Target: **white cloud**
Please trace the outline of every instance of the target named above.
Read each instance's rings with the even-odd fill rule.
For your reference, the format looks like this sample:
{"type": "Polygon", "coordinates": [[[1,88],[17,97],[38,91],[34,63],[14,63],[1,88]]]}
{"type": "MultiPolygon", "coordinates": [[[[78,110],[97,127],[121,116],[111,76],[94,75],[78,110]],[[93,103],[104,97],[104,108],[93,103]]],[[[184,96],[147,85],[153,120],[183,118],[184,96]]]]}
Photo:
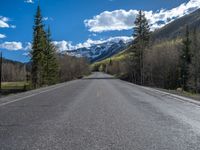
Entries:
{"type": "Polygon", "coordinates": [[[50,18],[47,17],[43,17],[43,20],[46,21],[50,18]]]}
{"type": "Polygon", "coordinates": [[[11,20],[10,19],[6,17],[0,16],[0,28],[16,28],[16,26],[14,25],[10,25],[7,23],[11,20]]]}
{"type": "Polygon", "coordinates": [[[57,47],[60,52],[65,51],[67,51],[68,49],[68,51],[77,49],[82,48],[88,48],[94,45],[106,43],[104,42],[119,42],[121,40],[125,42],[128,42],[134,39],[131,37],[124,36],[120,36],[118,37],[112,37],[108,39],[104,40],[95,40],[89,39],[86,41],[85,42],[74,45],[72,45],[72,42],[64,41],[65,40],[61,41],[54,41],[53,44],[57,47]]]}
{"type": "MultiPolygon", "coordinates": [[[[133,28],[133,25],[136,17],[138,13],[138,10],[130,10],[128,11],[120,9],[121,10],[109,11],[105,11],[98,15],[93,17],[92,19],[88,19],[84,21],[86,27],[88,27],[90,32],[97,32],[112,31],[119,30],[117,31],[124,30],[128,30],[133,28]]],[[[180,5],[179,6],[169,10],[162,9],[158,11],[155,12],[151,11],[145,11],[146,16],[149,21],[152,30],[159,28],[171,22],[177,18],[179,18],[196,10],[200,8],[200,0],[191,0],[186,3],[184,3],[180,5]]]]}
{"type": "Polygon", "coordinates": [[[95,37],[98,35],[94,33],[91,35],[95,37]]]}
{"type": "MultiPolygon", "coordinates": [[[[32,47],[32,44],[29,42],[28,42],[24,44],[21,43],[23,42],[18,42],[12,41],[14,42],[5,42],[0,44],[0,49],[12,50],[15,51],[20,50],[27,51],[31,51],[32,47]]],[[[25,53],[27,53],[26,51],[25,53]]]]}
{"type": "Polygon", "coordinates": [[[43,17],[43,21],[52,21],[55,20],[51,17],[43,17]]]}
{"type": "Polygon", "coordinates": [[[33,3],[35,2],[32,0],[27,0],[23,2],[28,3],[34,4],[33,3]]]}
{"type": "Polygon", "coordinates": [[[2,38],[6,38],[6,35],[2,34],[0,34],[0,40],[2,38]]]}
{"type": "Polygon", "coordinates": [[[64,41],[53,41],[52,43],[57,47],[59,51],[71,50],[74,49],[71,42],[66,41],[62,40],[64,41]]]}
{"type": "Polygon", "coordinates": [[[13,50],[22,50],[23,48],[22,43],[20,42],[5,42],[1,44],[0,45],[1,50],[2,49],[13,50]]]}
{"type": "Polygon", "coordinates": [[[10,29],[11,28],[15,29],[17,27],[14,25],[10,25],[10,29]]]}
{"type": "Polygon", "coordinates": [[[135,17],[138,12],[139,11],[133,10],[128,11],[122,10],[116,10],[111,12],[107,11],[104,12],[99,15],[96,16],[89,20],[85,20],[84,22],[87,28],[88,26],[89,30],[89,31],[94,32],[111,31],[118,30],[131,29],[134,21],[135,19],[135,17]]]}
{"type": "Polygon", "coordinates": [[[88,48],[94,45],[100,44],[104,43],[104,40],[95,40],[89,39],[83,43],[80,43],[74,46],[75,49],[84,48],[88,48]]]}
{"type": "Polygon", "coordinates": [[[0,19],[5,22],[8,22],[10,19],[6,17],[0,16],[0,19]]]}
{"type": "Polygon", "coordinates": [[[9,24],[7,23],[9,20],[9,18],[1,16],[0,17],[0,28],[9,28],[9,24]]]}

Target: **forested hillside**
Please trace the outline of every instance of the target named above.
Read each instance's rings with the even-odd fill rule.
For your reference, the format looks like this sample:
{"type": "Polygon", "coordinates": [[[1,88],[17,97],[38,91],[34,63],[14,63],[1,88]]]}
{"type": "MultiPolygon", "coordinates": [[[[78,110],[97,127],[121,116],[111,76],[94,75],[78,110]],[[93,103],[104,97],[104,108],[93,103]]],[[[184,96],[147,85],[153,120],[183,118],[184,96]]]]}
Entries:
{"type": "Polygon", "coordinates": [[[144,13],[143,15],[139,14],[137,19],[135,23],[136,29],[134,32],[134,37],[135,39],[131,46],[123,52],[117,55],[103,61],[96,63],[92,65],[93,70],[101,70],[120,77],[121,78],[132,82],[137,84],[157,87],[169,89],[176,89],[178,88],[187,91],[196,92],[200,92],[200,37],[199,28],[198,24],[200,16],[200,12],[199,10],[189,15],[179,19],[166,26],[161,29],[150,34],[144,32],[149,31],[148,26],[146,23],[142,26],[137,22],[145,22],[144,13]],[[152,42],[152,37],[154,39],[152,42]]]}

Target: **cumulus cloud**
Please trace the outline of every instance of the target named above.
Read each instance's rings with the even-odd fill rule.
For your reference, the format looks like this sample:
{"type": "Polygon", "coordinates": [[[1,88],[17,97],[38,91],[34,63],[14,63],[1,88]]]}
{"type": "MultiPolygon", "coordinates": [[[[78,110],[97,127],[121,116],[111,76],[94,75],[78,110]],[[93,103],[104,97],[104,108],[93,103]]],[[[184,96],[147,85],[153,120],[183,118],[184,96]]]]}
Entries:
{"type": "Polygon", "coordinates": [[[65,40],[61,41],[54,41],[53,44],[57,47],[60,52],[64,51],[68,51],[77,49],[82,48],[88,48],[94,45],[101,44],[108,42],[117,42],[122,41],[126,43],[131,41],[134,39],[131,37],[124,36],[121,36],[117,37],[113,37],[103,40],[104,39],[100,40],[95,40],[89,39],[86,41],[85,42],[74,45],[73,46],[72,42],[64,41],[65,40]]]}
{"type": "Polygon", "coordinates": [[[34,4],[33,3],[35,2],[32,0],[27,0],[23,2],[28,3],[34,4]]]}
{"type": "Polygon", "coordinates": [[[88,26],[90,32],[95,32],[111,31],[118,30],[131,29],[134,21],[135,19],[135,17],[138,12],[137,10],[132,10],[128,11],[122,10],[116,10],[111,12],[107,11],[106,11],[96,16],[92,18],[94,19],[85,20],[84,22],[87,28],[88,26]]]}
{"type": "Polygon", "coordinates": [[[5,42],[1,44],[0,43],[0,48],[3,49],[12,50],[16,51],[17,50],[22,50],[23,48],[23,47],[21,42],[5,42]]]}
{"type": "MultiPolygon", "coordinates": [[[[120,9],[121,10],[109,11],[105,11],[98,15],[93,17],[92,19],[88,19],[84,21],[85,25],[89,30],[91,32],[97,32],[112,31],[119,30],[117,31],[124,30],[128,30],[133,28],[133,25],[136,17],[138,13],[138,10],[130,10],[128,11],[120,9]]],[[[151,26],[151,29],[154,30],[163,26],[173,21],[178,18],[179,18],[196,10],[200,8],[200,0],[191,0],[186,3],[184,3],[180,5],[179,6],[169,10],[163,9],[160,10],[155,12],[151,11],[145,11],[146,16],[151,26]]]]}
{"type": "Polygon", "coordinates": [[[57,47],[60,52],[61,50],[61,52],[66,50],[70,50],[74,49],[74,46],[72,46],[72,42],[69,42],[64,40],[62,41],[53,41],[52,43],[57,47]]]}
{"type": "Polygon", "coordinates": [[[2,38],[6,38],[6,35],[2,34],[0,34],[0,40],[2,38]]]}

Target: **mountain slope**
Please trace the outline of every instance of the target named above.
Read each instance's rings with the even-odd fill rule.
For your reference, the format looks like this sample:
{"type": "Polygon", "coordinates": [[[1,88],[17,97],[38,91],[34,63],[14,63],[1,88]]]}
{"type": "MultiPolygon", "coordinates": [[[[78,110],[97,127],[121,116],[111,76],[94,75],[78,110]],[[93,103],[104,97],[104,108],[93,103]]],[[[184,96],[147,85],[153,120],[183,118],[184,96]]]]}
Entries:
{"type": "Polygon", "coordinates": [[[112,56],[122,51],[128,47],[130,45],[131,41],[132,40],[123,40],[117,39],[119,40],[113,40],[105,42],[101,44],[96,44],[90,47],[85,48],[81,48],[74,50],[66,51],[62,52],[65,54],[65,53],[72,56],[83,57],[87,58],[90,62],[93,62],[100,61],[107,58],[112,56]]]}
{"type": "Polygon", "coordinates": [[[194,12],[188,15],[186,15],[168,24],[162,28],[155,31],[152,35],[153,40],[160,39],[164,39],[175,38],[179,36],[182,36],[185,32],[185,27],[187,24],[190,28],[191,29],[195,27],[197,27],[197,29],[200,29],[200,9],[199,9],[194,12]]]}
{"type": "MultiPolygon", "coordinates": [[[[159,44],[159,43],[163,44],[165,41],[164,39],[168,39],[166,41],[173,41],[175,38],[179,37],[179,40],[185,33],[185,26],[188,25],[191,30],[195,27],[196,27],[199,32],[200,30],[200,9],[188,15],[182,17],[161,28],[153,32],[152,35],[153,40],[156,41],[158,40],[159,42],[155,42],[155,44],[159,44]],[[161,41],[164,40],[163,42],[161,41]]],[[[119,53],[119,54],[114,55],[110,58],[103,60],[92,65],[94,66],[98,66],[95,68],[97,68],[103,64],[108,64],[110,60],[110,59],[115,62],[120,61],[122,61],[127,58],[125,56],[129,55],[130,53],[130,48],[127,48],[119,53]]]]}
{"type": "MultiPolygon", "coordinates": [[[[126,40],[118,38],[117,39],[113,38],[114,39],[106,41],[103,43],[99,44],[95,44],[90,47],[85,47],[73,50],[67,50],[62,53],[70,55],[72,56],[83,57],[87,58],[90,62],[95,62],[103,60],[121,52],[128,48],[131,43],[132,39],[126,40]]],[[[188,15],[182,16],[184,17],[179,18],[163,27],[157,30],[152,33],[152,39],[153,41],[165,39],[171,39],[182,36],[185,32],[185,26],[189,24],[190,29],[192,29],[196,26],[199,31],[200,29],[200,9],[199,9],[194,12],[188,15]]]]}

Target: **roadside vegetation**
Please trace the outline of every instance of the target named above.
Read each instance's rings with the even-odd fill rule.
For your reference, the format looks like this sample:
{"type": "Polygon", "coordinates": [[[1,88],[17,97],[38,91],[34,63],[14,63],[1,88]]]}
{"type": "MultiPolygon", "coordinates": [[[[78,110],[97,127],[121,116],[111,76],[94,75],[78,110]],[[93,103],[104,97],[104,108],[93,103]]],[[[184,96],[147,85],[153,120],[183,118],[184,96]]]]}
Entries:
{"type": "Polygon", "coordinates": [[[24,82],[3,82],[2,85],[2,89],[7,90],[13,89],[20,90],[21,89],[22,90],[23,89],[30,88],[30,83],[24,82]]]}
{"type": "Polygon", "coordinates": [[[175,90],[181,91],[185,91],[191,93],[200,93],[200,40],[200,34],[196,27],[184,26],[185,30],[181,35],[174,38],[157,39],[152,40],[151,36],[152,34],[149,29],[148,23],[142,10],[138,15],[138,16],[135,22],[134,32],[133,36],[135,40],[128,49],[117,55],[103,61],[92,64],[91,67],[93,71],[103,71],[121,78],[136,84],[155,87],[159,88],[175,90]]]}
{"type": "Polygon", "coordinates": [[[7,89],[22,89],[27,90],[47,86],[80,78],[90,73],[90,70],[95,71],[102,71],[116,76],[122,79],[136,84],[172,90],[185,91],[191,93],[200,93],[200,34],[196,25],[191,27],[188,25],[183,27],[182,33],[175,37],[156,39],[154,35],[151,31],[147,20],[145,16],[144,12],[140,11],[135,21],[133,36],[134,40],[130,46],[127,49],[116,55],[99,62],[94,63],[90,66],[86,59],[70,56],[66,54],[58,54],[57,47],[53,46],[50,28],[44,25],[40,7],[38,6],[34,21],[33,32],[32,50],[30,54],[31,59],[30,63],[24,64],[4,60],[3,67],[2,78],[3,84],[2,88],[7,89]],[[12,86],[13,83],[19,83],[16,84],[12,86]]]}

